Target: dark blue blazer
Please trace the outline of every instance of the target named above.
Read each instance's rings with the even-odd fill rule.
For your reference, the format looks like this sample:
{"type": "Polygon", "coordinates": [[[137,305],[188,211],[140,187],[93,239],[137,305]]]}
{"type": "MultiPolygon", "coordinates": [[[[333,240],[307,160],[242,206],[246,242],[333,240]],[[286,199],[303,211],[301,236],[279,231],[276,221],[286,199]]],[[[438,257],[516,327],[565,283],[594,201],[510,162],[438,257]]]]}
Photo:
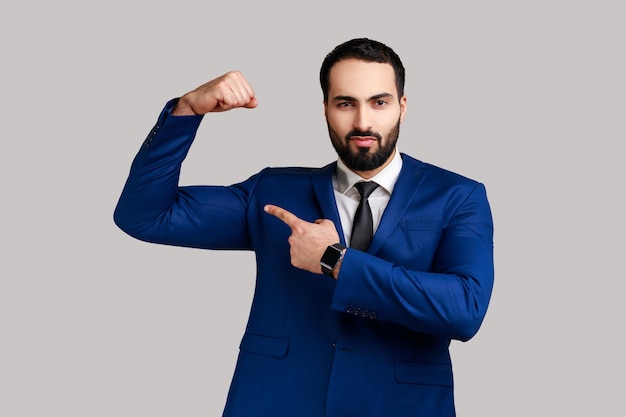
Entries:
{"type": "MultiPolygon", "coordinates": [[[[167,115],[173,103],[168,103],[135,159],[113,217],[117,225],[129,235],[148,242],[211,249],[254,250],[258,266],[254,298],[224,412],[224,416],[259,417],[351,417],[454,416],[453,376],[448,346],[452,339],[467,341],[477,332],[486,313],[493,285],[493,230],[491,213],[483,184],[403,155],[403,168],[368,252],[347,249],[338,280],[294,268],[290,263],[288,238],[291,230],[281,221],[263,211],[264,204],[278,205],[309,221],[324,218],[332,220],[343,237],[331,180],[337,166],[334,162],[322,168],[267,168],[237,185],[179,187],[180,167],[194,138],[202,116],[174,117],[167,115]]],[[[229,281],[237,277],[216,276],[229,281]]]]}

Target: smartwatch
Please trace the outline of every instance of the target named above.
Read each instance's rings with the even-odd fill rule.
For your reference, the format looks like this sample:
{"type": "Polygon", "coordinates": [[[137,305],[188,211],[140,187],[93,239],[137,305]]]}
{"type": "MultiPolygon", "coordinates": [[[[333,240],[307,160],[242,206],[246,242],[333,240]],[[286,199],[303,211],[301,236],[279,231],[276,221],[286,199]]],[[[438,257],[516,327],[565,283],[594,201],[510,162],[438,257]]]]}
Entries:
{"type": "Polygon", "coordinates": [[[343,257],[346,249],[347,248],[339,243],[335,243],[335,244],[328,246],[322,257],[320,261],[321,268],[323,273],[327,275],[332,276],[332,272],[337,266],[343,257]]]}

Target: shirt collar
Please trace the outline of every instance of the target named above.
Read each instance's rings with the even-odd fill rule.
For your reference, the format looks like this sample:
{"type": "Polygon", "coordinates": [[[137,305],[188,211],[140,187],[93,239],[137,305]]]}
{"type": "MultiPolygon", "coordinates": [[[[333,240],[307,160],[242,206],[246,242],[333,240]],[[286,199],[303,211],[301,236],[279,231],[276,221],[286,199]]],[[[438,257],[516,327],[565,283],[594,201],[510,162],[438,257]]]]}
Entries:
{"type": "MultiPolygon", "coordinates": [[[[373,181],[377,183],[390,194],[391,194],[398,178],[402,167],[402,159],[397,148],[396,149],[392,160],[384,169],[368,180],[369,181],[373,181]]],[[[346,166],[339,157],[337,161],[336,187],[337,191],[344,194],[353,187],[354,184],[360,181],[364,181],[364,179],[346,166]]]]}

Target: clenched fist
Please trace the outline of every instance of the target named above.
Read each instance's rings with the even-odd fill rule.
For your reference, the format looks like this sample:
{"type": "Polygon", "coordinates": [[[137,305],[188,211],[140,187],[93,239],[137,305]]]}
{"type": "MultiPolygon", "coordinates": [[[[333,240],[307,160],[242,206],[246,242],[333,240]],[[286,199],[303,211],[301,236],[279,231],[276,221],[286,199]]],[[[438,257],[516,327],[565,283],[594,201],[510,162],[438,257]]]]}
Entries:
{"type": "Polygon", "coordinates": [[[238,71],[231,71],[202,85],[195,89],[183,95],[179,100],[176,107],[172,112],[173,115],[202,115],[211,112],[219,112],[241,107],[246,108],[255,108],[258,104],[253,90],[243,75],[238,71]]]}

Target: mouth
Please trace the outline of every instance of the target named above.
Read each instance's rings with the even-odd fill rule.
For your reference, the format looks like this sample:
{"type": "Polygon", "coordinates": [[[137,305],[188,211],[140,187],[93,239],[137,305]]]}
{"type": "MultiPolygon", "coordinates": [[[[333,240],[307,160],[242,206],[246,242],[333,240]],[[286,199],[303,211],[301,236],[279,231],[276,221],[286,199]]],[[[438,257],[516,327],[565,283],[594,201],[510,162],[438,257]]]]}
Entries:
{"type": "Polygon", "coordinates": [[[370,147],[375,143],[377,142],[377,138],[369,136],[352,136],[351,138],[350,136],[350,141],[360,148],[363,147],[370,147]]]}

